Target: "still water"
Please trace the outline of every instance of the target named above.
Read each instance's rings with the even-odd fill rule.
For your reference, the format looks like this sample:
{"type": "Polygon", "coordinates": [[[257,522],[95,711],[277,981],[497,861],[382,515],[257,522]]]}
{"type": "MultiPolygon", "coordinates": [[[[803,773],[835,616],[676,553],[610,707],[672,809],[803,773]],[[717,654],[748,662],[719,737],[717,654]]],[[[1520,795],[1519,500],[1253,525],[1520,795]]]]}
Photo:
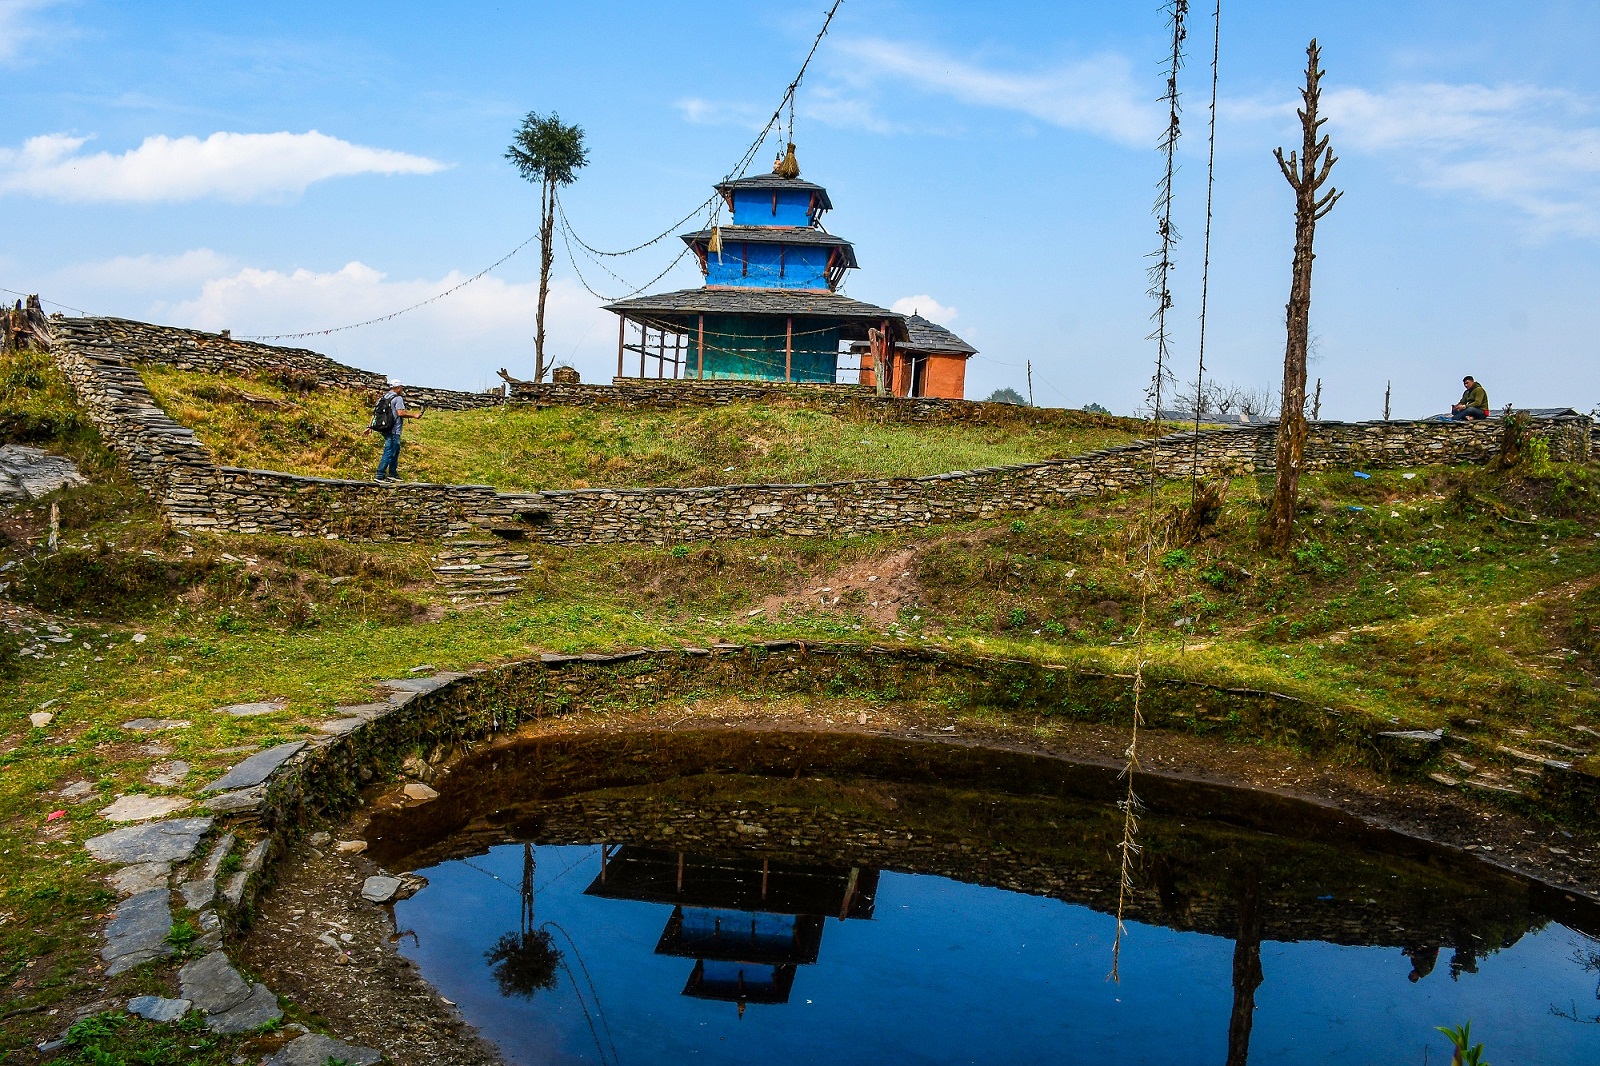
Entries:
{"type": "Polygon", "coordinates": [[[1448,1063],[1448,1049],[1433,1027],[1470,1021],[1493,1063],[1600,1064],[1600,952],[1595,915],[1583,903],[1447,854],[1292,803],[1202,786],[1146,781],[1142,860],[1117,983],[1109,981],[1116,887],[1114,780],[1103,771],[1025,756],[865,738],[713,734],[548,741],[495,750],[458,766],[432,804],[379,813],[369,835],[381,863],[421,873],[428,885],[395,907],[404,953],[512,1063],[1212,1063],[1448,1063]]]}

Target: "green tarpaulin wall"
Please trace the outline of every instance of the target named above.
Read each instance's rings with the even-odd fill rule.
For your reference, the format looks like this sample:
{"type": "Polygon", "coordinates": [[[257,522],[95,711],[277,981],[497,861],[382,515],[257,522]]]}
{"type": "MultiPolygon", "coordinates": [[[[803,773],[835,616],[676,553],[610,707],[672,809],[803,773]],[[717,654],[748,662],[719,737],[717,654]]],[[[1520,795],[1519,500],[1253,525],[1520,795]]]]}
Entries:
{"type": "MultiPolygon", "coordinates": [[[[705,315],[704,378],[785,380],[785,319],[781,317],[760,317],[741,315],[705,315]]],[[[836,382],[840,337],[838,328],[821,320],[797,318],[793,319],[793,330],[790,380],[801,382],[836,382]]],[[[691,377],[696,375],[695,336],[691,334],[685,375],[691,377]]]]}

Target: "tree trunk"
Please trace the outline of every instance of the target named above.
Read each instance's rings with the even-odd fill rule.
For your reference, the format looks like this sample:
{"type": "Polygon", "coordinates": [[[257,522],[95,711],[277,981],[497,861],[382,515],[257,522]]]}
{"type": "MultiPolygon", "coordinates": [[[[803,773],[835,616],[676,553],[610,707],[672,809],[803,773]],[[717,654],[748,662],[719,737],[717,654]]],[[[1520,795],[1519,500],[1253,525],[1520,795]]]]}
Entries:
{"type": "Polygon", "coordinates": [[[542,384],[548,368],[545,353],[545,320],[549,281],[553,260],[553,239],[555,184],[547,178],[541,185],[540,274],[536,319],[536,357],[534,381],[542,384]]]}
{"type": "Polygon", "coordinates": [[[1286,350],[1275,459],[1275,486],[1264,534],[1267,547],[1284,554],[1291,544],[1307,430],[1305,414],[1309,318],[1316,221],[1327,214],[1342,193],[1332,190],[1318,197],[1336,159],[1331,153],[1327,136],[1319,137],[1320,126],[1327,120],[1318,117],[1320,86],[1319,49],[1315,39],[1309,44],[1306,87],[1302,91],[1304,106],[1299,112],[1303,134],[1302,148],[1285,159],[1281,149],[1274,150],[1281,170],[1296,194],[1296,230],[1290,295],[1286,315],[1286,350]]]}
{"type": "Polygon", "coordinates": [[[1233,959],[1233,997],[1228,1036],[1227,1066],[1247,1066],[1256,994],[1263,981],[1260,952],[1263,925],[1260,901],[1260,879],[1258,871],[1249,871],[1240,887],[1239,920],[1233,959]]]}
{"type": "Polygon", "coordinates": [[[20,301],[15,309],[8,309],[0,304],[0,332],[4,332],[0,348],[6,351],[19,351],[31,348],[43,351],[50,350],[52,336],[48,320],[37,295],[28,295],[25,305],[20,301]]]}

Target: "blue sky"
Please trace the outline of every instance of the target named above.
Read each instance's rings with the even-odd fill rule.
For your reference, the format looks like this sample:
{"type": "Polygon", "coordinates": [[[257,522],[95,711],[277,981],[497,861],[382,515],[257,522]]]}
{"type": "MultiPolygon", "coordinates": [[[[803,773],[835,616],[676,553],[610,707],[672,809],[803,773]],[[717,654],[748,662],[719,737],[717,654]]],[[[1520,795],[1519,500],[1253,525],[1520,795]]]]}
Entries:
{"type": "MultiPolygon", "coordinates": [[[[704,199],[770,113],[820,23],[825,1],[560,4],[276,3],[268,5],[0,0],[0,213],[0,284],[86,310],[257,335],[327,328],[386,313],[436,294],[495,261],[535,232],[537,197],[501,157],[523,112],[554,109],[587,130],[592,162],[563,198],[574,229],[596,248],[625,248],[662,231],[704,199]]],[[[1591,4],[1575,3],[1228,3],[1224,15],[1209,365],[1220,380],[1274,388],[1280,378],[1292,204],[1270,150],[1295,138],[1291,106],[1311,35],[1322,40],[1341,203],[1320,227],[1312,325],[1327,417],[1377,418],[1390,380],[1397,417],[1445,409],[1463,372],[1477,373],[1497,403],[1588,408],[1599,401],[1600,111],[1591,4]]],[[[795,135],[805,176],[831,189],[830,230],[855,241],[862,266],[846,284],[850,296],[929,312],[982,350],[969,367],[969,396],[1022,382],[1030,359],[1038,403],[1135,409],[1153,361],[1143,269],[1155,239],[1151,214],[1164,27],[1157,3],[846,1],[800,93],[795,135]]],[[[478,387],[529,369],[536,257],[529,249],[459,293],[389,323],[302,342],[344,360],[432,384],[478,387]]],[[[1191,379],[1200,272],[1210,3],[1194,11],[1180,185],[1175,317],[1179,374],[1191,379]]],[[[614,369],[615,327],[558,249],[550,348],[595,381],[614,369]]],[[[663,271],[682,246],[673,237],[612,266],[623,281],[580,259],[589,286],[619,296],[663,271]]],[[[654,290],[696,286],[700,275],[685,259],[654,290]]]]}

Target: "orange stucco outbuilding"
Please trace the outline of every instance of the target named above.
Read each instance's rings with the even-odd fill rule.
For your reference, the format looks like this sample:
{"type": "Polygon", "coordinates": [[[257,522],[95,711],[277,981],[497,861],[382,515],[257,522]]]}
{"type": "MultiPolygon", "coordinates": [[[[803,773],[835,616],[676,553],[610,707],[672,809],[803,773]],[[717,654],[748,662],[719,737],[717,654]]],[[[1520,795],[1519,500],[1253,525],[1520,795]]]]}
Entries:
{"type": "MultiPolygon", "coordinates": [[[[963,399],[966,362],[977,350],[949,330],[913,313],[905,321],[909,339],[895,343],[888,358],[889,374],[888,391],[893,395],[907,397],[934,397],[963,399]]],[[[876,386],[876,376],[870,352],[861,352],[860,384],[876,386]]]]}

